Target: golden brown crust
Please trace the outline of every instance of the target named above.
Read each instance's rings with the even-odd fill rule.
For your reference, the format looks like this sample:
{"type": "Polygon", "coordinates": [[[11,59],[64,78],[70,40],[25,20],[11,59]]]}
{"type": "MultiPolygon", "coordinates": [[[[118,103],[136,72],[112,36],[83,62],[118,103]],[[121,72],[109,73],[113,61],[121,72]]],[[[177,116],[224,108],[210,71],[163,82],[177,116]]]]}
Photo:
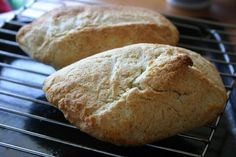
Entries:
{"type": "Polygon", "coordinates": [[[135,145],[148,143],[168,137],[203,125],[213,120],[223,109],[224,104],[226,100],[226,93],[222,82],[219,75],[213,65],[199,55],[191,51],[184,49],[170,46],[153,44],[137,44],[104,52],[79,61],[58,71],[46,79],[44,85],[44,89],[47,99],[61,110],[69,121],[81,130],[101,140],[110,142],[119,145],[135,145]]]}
{"type": "Polygon", "coordinates": [[[57,9],[45,14],[34,22],[21,28],[17,35],[16,39],[22,49],[32,57],[48,64],[52,65],[56,68],[60,68],[86,57],[106,50],[136,43],[155,43],[175,45],[178,41],[178,32],[174,25],[169,22],[166,18],[155,12],[148,10],[139,8],[129,7],[99,6],[94,6],[83,5],[75,7],[68,7],[57,9]]]}

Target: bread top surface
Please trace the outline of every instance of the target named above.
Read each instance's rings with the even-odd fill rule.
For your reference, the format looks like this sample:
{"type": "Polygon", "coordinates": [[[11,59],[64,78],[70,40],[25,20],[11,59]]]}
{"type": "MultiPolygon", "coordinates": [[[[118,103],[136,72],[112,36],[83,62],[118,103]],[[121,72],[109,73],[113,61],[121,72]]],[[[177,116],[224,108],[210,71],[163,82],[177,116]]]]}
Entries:
{"type": "Polygon", "coordinates": [[[168,20],[158,13],[153,11],[141,8],[134,7],[116,6],[106,6],[84,5],[77,5],[79,6],[74,6],[58,8],[49,12],[45,14],[32,24],[36,27],[41,27],[41,25],[47,25],[46,35],[49,37],[59,37],[71,31],[83,29],[90,27],[111,27],[119,25],[140,24],[148,24],[152,23],[160,26],[163,25],[167,25],[171,23],[168,20]]]}
{"type": "Polygon", "coordinates": [[[45,63],[50,64],[57,68],[60,68],[90,55],[114,48],[136,43],[158,43],[174,45],[178,42],[178,32],[174,25],[169,22],[165,17],[156,12],[142,8],[118,6],[104,6],[82,5],[71,7],[66,7],[58,8],[47,13],[46,13],[38,19],[20,29],[16,38],[21,48],[32,57],[45,63]]]}
{"type": "MultiPolygon", "coordinates": [[[[161,65],[167,61],[171,61],[184,54],[185,54],[191,59],[190,61],[184,57],[182,64],[186,61],[193,62],[193,68],[201,72],[202,75],[206,78],[213,84],[220,89],[224,91],[224,86],[218,73],[214,66],[200,55],[192,51],[182,48],[165,45],[157,44],[150,44],[137,44],[111,50],[86,58],[62,69],[57,72],[51,76],[53,78],[53,84],[57,82],[62,83],[61,81],[69,79],[69,80],[73,79],[78,76],[75,80],[82,84],[88,85],[88,89],[99,91],[99,85],[118,86],[114,88],[110,88],[112,93],[118,93],[115,96],[123,90],[129,88],[130,83],[135,83],[146,75],[150,70],[152,66],[161,65]],[[96,81],[100,81],[104,79],[104,82],[95,83],[96,81]],[[105,84],[109,82],[109,84],[105,84]]],[[[49,86],[51,85],[46,82],[45,86],[51,87],[49,86]]]]}
{"type": "Polygon", "coordinates": [[[49,101],[63,111],[67,119],[83,131],[88,133],[99,139],[111,142],[119,145],[140,144],[150,142],[179,133],[205,124],[216,117],[223,109],[224,104],[226,100],[226,93],[220,77],[214,66],[200,55],[185,49],[165,45],[149,44],[137,44],[104,52],[87,58],[77,62],[62,69],[53,74],[46,79],[43,88],[49,101]]]}

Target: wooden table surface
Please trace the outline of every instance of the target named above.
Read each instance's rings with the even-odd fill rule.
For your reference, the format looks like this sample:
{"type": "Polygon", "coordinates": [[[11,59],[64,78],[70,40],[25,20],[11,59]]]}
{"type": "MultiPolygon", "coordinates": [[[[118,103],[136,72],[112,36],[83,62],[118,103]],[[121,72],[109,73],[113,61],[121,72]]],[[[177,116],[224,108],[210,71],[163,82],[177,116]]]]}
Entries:
{"type": "Polygon", "coordinates": [[[212,0],[212,1],[211,5],[207,8],[199,10],[192,10],[180,8],[171,5],[165,0],[86,0],[89,1],[94,1],[115,4],[132,5],[145,7],[153,9],[161,13],[163,13],[173,15],[179,15],[190,16],[194,17],[207,18],[215,20],[222,22],[236,24],[236,0],[212,0]]]}

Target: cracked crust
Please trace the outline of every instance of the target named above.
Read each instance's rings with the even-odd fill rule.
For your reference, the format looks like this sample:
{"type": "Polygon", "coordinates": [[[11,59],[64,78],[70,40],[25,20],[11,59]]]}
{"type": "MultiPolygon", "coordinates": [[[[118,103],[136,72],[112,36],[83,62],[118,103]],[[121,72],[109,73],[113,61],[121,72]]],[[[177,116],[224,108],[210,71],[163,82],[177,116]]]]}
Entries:
{"type": "Polygon", "coordinates": [[[151,44],[137,44],[104,52],[79,61],[58,71],[47,78],[44,84],[44,90],[49,101],[60,109],[68,120],[82,131],[87,133],[101,140],[110,142],[119,145],[136,145],[148,143],[168,137],[206,124],[214,119],[218,114],[222,112],[224,104],[226,100],[226,93],[222,82],[218,73],[213,65],[198,54],[185,49],[165,45],[151,44]]]}
{"type": "Polygon", "coordinates": [[[16,37],[16,39],[22,49],[32,57],[44,63],[49,64],[58,69],[70,64],[81,59],[109,49],[116,48],[136,43],[155,43],[175,45],[178,41],[178,32],[175,26],[159,13],[140,8],[131,7],[99,6],[80,5],[75,7],[68,7],[58,8],[45,14],[31,24],[29,24],[21,28],[16,37]]]}

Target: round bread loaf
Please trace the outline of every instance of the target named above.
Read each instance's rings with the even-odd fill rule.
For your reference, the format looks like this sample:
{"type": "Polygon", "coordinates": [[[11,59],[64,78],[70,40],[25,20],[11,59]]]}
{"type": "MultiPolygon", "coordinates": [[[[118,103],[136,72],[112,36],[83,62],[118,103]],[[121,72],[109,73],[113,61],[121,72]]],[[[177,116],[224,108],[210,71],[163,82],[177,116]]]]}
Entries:
{"type": "Polygon", "coordinates": [[[174,25],[171,23],[164,17],[158,13],[150,10],[133,7],[82,5],[78,5],[79,6],[57,8],[43,15],[32,23],[21,28],[18,33],[16,39],[22,49],[32,57],[44,63],[49,64],[58,69],[75,62],[81,59],[109,49],[121,47],[127,45],[138,43],[154,43],[175,45],[178,41],[178,32],[174,25]]]}
{"type": "Polygon", "coordinates": [[[119,145],[136,145],[148,143],[168,137],[206,124],[216,118],[218,114],[222,112],[226,98],[226,92],[218,72],[212,64],[197,53],[181,48],[164,45],[152,44],[137,44],[111,50],[86,58],[68,66],[54,73],[45,80],[43,88],[49,101],[63,112],[65,116],[70,122],[81,130],[101,140],[110,142],[119,145]]]}

